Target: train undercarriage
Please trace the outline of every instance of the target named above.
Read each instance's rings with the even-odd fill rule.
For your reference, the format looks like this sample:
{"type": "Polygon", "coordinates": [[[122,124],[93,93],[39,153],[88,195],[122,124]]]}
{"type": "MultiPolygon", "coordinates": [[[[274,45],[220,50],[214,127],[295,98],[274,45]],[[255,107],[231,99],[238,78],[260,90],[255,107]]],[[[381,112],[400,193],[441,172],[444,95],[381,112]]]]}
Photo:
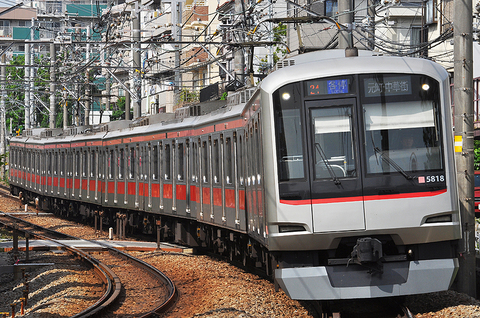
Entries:
{"type": "Polygon", "coordinates": [[[257,269],[273,279],[273,275],[276,265],[275,256],[259,243],[251,239],[247,234],[237,232],[206,223],[200,223],[194,220],[147,212],[106,207],[88,203],[39,195],[36,193],[11,185],[10,193],[18,197],[22,204],[33,204],[39,210],[51,212],[56,215],[94,226],[96,230],[106,230],[112,227],[116,238],[123,239],[127,236],[138,236],[144,239],[160,242],[169,242],[197,248],[199,252],[213,253],[236,264],[240,264],[245,268],[252,268],[257,269]]]}

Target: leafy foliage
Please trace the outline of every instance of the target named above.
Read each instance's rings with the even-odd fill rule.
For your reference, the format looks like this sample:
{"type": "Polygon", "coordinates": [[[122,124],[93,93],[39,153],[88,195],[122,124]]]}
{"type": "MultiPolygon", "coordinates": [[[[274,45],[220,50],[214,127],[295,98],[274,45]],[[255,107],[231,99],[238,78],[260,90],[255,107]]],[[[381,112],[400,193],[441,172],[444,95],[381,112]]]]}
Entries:
{"type": "MultiPolygon", "coordinates": [[[[13,131],[23,130],[25,125],[25,91],[31,88],[25,80],[25,67],[16,67],[25,65],[25,55],[15,55],[10,61],[9,66],[6,67],[7,81],[6,89],[7,93],[6,121],[7,127],[12,127],[13,131]]],[[[37,107],[33,116],[35,120],[35,124],[41,127],[49,127],[49,96],[50,60],[42,55],[34,57],[33,64],[37,66],[35,69],[36,71],[33,77],[33,92],[38,99],[35,103],[37,107]]],[[[57,122],[57,127],[61,127],[63,121],[57,122]]]]}
{"type": "MultiPolygon", "coordinates": [[[[111,104],[112,115],[110,116],[110,120],[112,121],[125,119],[125,97],[123,96],[119,97],[116,104],[111,104]]],[[[133,111],[130,111],[130,118],[133,118],[133,111]]]]}
{"type": "Polygon", "coordinates": [[[3,171],[6,172],[2,175],[1,176],[1,181],[6,182],[8,185],[8,171],[7,167],[8,164],[9,152],[4,153],[6,154],[1,154],[0,157],[0,172],[3,172],[2,169],[6,169],[3,171]]]}
{"type": "MultiPolygon", "coordinates": [[[[288,50],[284,46],[274,45],[273,60],[273,65],[268,65],[268,58],[267,56],[261,59],[260,62],[259,73],[266,74],[280,59],[280,58],[288,53],[288,50]]],[[[278,42],[283,42],[287,34],[287,25],[280,23],[273,29],[273,41],[278,42]]]]}
{"type": "Polygon", "coordinates": [[[474,140],[474,169],[476,170],[480,170],[480,140],[474,140]]]}

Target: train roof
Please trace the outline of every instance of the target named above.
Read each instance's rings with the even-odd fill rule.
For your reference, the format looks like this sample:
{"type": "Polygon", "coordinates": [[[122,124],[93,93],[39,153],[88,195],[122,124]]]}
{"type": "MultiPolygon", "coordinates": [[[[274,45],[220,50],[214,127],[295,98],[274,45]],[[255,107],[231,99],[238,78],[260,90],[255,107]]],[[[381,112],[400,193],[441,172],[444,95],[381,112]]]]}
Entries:
{"type": "Polygon", "coordinates": [[[123,129],[110,131],[104,136],[104,139],[118,138],[124,136],[128,133],[129,136],[153,134],[159,132],[164,132],[186,130],[194,128],[192,127],[199,128],[220,121],[224,121],[229,118],[235,118],[241,116],[246,103],[235,105],[225,106],[207,114],[198,116],[181,118],[163,122],[146,125],[145,126],[131,127],[123,129]]]}
{"type": "Polygon", "coordinates": [[[342,50],[329,50],[325,51],[317,51],[296,56],[286,60],[282,65],[288,65],[281,68],[272,73],[263,80],[260,85],[262,90],[272,94],[277,89],[284,85],[292,82],[305,80],[322,77],[372,73],[418,73],[430,76],[438,80],[442,81],[448,78],[448,73],[442,66],[429,60],[418,58],[391,56],[377,56],[368,51],[359,51],[359,56],[351,57],[345,57],[345,52],[342,50]]]}

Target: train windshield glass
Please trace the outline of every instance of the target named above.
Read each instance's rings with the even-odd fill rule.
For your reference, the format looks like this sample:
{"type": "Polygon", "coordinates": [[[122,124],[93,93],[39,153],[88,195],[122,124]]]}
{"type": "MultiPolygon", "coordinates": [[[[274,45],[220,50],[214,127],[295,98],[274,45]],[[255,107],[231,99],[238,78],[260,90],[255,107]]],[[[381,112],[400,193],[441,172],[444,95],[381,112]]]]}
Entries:
{"type": "Polygon", "coordinates": [[[340,107],[318,108],[312,110],[311,116],[314,129],[314,141],[315,179],[354,177],[356,173],[354,155],[352,143],[352,112],[351,107],[340,107]]]}
{"type": "Polygon", "coordinates": [[[438,99],[438,83],[424,76],[375,76],[369,77],[365,76],[363,80],[365,91],[362,104],[364,117],[365,140],[367,159],[367,173],[382,173],[399,172],[407,176],[406,172],[430,171],[443,169],[442,152],[439,124],[438,99]],[[398,78],[398,92],[381,89],[389,85],[393,85],[398,78]],[[367,86],[381,87],[375,94],[369,94],[367,86]]]}
{"type": "Polygon", "coordinates": [[[276,133],[277,153],[279,177],[280,181],[287,181],[305,178],[303,135],[301,105],[301,86],[298,84],[291,84],[285,86],[279,90],[278,94],[274,95],[275,124],[277,135],[276,133]]]}

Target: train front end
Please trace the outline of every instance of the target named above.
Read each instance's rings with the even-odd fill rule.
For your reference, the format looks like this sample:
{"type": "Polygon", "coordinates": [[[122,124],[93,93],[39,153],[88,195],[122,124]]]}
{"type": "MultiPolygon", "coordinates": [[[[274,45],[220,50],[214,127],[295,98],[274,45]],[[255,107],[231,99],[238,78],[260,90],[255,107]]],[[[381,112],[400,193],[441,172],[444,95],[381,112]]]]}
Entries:
{"type": "Polygon", "coordinates": [[[449,288],[457,272],[456,245],[461,235],[454,165],[448,74],[442,67],[426,60],[407,58],[371,56],[327,59],[316,58],[275,72],[262,82],[262,104],[271,104],[268,109],[264,108],[264,147],[277,150],[265,155],[265,180],[268,227],[268,246],[278,262],[275,278],[283,290],[293,299],[318,300],[385,297],[441,291],[449,288]]]}

